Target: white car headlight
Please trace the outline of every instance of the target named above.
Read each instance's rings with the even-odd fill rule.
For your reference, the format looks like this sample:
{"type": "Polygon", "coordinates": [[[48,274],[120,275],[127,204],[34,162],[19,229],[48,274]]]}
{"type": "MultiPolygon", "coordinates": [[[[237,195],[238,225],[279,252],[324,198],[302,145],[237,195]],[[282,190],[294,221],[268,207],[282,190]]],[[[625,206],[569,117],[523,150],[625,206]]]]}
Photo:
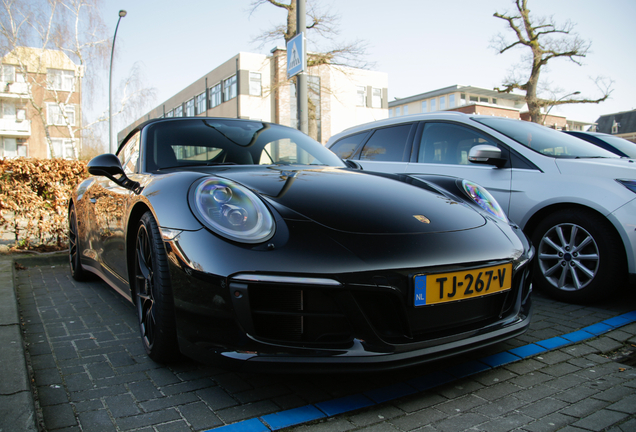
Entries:
{"type": "Polygon", "coordinates": [[[465,192],[473,201],[489,214],[507,223],[509,223],[504,211],[494,197],[483,187],[469,180],[463,180],[462,185],[465,192]]]}
{"type": "Polygon", "coordinates": [[[190,197],[190,206],[199,221],[214,232],[228,239],[243,243],[258,243],[266,241],[273,236],[275,229],[274,220],[269,210],[257,195],[248,189],[238,184],[228,180],[216,178],[207,178],[196,182],[191,188],[190,197]]]}

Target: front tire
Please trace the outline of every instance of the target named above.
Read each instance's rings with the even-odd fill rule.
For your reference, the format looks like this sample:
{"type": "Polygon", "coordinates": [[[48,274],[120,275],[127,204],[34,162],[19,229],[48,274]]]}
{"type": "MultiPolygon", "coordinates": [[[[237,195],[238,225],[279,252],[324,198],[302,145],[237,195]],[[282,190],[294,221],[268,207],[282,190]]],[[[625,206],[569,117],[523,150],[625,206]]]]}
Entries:
{"type": "Polygon", "coordinates": [[[589,211],[566,209],[554,212],[540,222],[534,231],[532,240],[537,250],[537,260],[534,277],[534,286],[559,300],[574,303],[585,303],[607,297],[625,281],[626,269],[622,243],[605,218],[589,211]]]}
{"type": "Polygon", "coordinates": [[[149,357],[156,362],[165,363],[178,359],[179,355],[174,310],[174,304],[166,254],[157,224],[151,212],[146,212],[142,217],[138,225],[135,247],[135,267],[133,278],[135,304],[139,321],[140,331],[143,345],[149,357]]]}
{"type": "Polygon", "coordinates": [[[90,273],[82,267],[80,256],[81,250],[77,217],[74,205],[71,204],[68,215],[69,229],[68,233],[69,245],[69,260],[71,275],[75,281],[85,281],[89,279],[90,273]]]}

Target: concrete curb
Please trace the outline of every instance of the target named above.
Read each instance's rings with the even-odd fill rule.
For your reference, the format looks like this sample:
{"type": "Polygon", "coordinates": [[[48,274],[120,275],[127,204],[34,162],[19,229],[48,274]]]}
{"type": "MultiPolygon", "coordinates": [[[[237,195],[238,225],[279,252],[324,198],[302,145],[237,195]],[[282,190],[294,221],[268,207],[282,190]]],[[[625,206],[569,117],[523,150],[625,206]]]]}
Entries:
{"type": "Polygon", "coordinates": [[[26,348],[21,329],[16,293],[14,287],[14,270],[16,261],[22,265],[42,265],[57,264],[67,261],[66,254],[57,253],[44,255],[0,255],[0,368],[2,379],[0,379],[0,432],[21,431],[32,432],[38,432],[36,411],[30,383],[30,377],[25,354],[26,348]]]}

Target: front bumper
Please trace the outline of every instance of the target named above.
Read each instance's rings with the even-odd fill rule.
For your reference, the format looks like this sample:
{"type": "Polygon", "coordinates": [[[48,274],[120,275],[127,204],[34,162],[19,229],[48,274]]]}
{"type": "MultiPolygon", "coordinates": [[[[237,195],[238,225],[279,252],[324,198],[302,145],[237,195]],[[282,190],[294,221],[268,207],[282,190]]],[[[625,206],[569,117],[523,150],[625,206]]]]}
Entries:
{"type": "MultiPolygon", "coordinates": [[[[531,249],[514,271],[512,289],[506,292],[447,304],[415,308],[412,301],[412,281],[419,268],[372,270],[326,274],[303,274],[287,272],[231,272],[228,276],[204,270],[205,266],[186,257],[178,242],[166,242],[173,287],[180,349],[185,355],[204,362],[224,363],[247,370],[328,372],[342,370],[370,371],[397,368],[445,358],[502,341],[521,334],[529,327],[531,312],[531,249]]],[[[490,261],[475,266],[493,265],[497,263],[490,261]]],[[[322,263],[327,268],[334,268],[336,264],[322,263]]],[[[437,270],[449,270],[447,265],[437,270]]]]}

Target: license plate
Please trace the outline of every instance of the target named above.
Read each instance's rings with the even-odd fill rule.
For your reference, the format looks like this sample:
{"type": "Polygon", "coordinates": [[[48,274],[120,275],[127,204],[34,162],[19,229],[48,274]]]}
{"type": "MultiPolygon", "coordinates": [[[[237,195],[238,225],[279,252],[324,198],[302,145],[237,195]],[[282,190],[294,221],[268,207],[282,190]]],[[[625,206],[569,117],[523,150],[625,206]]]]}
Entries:
{"type": "Polygon", "coordinates": [[[443,303],[473,298],[510,290],[512,286],[512,263],[463,271],[436,274],[420,275],[415,276],[414,306],[422,306],[443,303]]]}

